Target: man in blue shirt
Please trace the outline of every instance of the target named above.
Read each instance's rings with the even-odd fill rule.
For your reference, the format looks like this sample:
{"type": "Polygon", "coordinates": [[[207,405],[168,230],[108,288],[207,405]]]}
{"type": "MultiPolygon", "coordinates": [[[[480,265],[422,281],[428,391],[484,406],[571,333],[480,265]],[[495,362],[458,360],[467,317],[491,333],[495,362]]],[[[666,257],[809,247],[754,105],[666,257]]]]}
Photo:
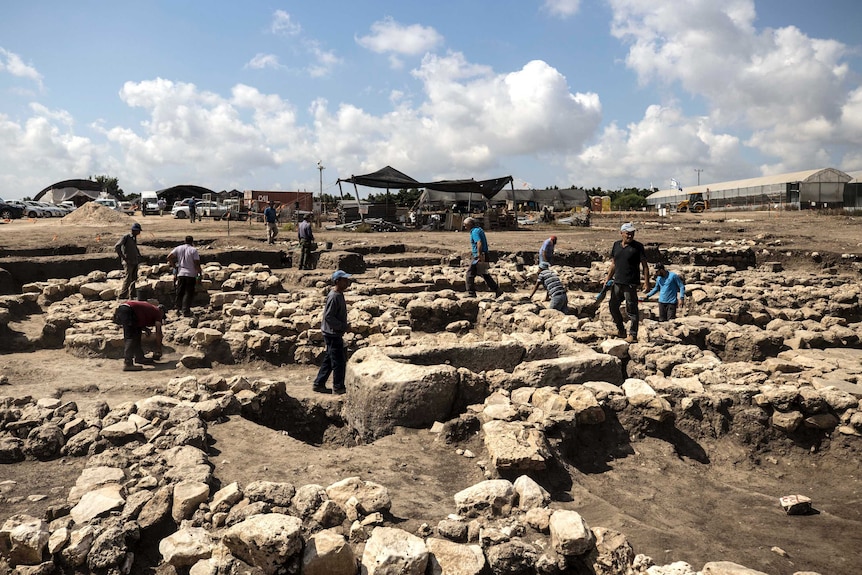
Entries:
{"type": "Polygon", "coordinates": [[[467,271],[465,280],[467,293],[472,297],[476,297],[475,287],[474,283],[476,275],[480,275],[484,280],[489,289],[495,292],[497,296],[501,295],[502,291],[494,279],[489,273],[488,244],[484,231],[478,224],[474,218],[468,217],[463,222],[463,226],[469,230],[470,236],[472,259],[467,271]]]}
{"type": "Polygon", "coordinates": [[[659,321],[662,322],[676,318],[677,305],[684,303],[685,293],[685,287],[681,279],[676,273],[668,271],[662,263],[657,263],[654,267],[657,276],[656,280],[656,284],[650,292],[645,296],[644,301],[646,301],[654,294],[659,293],[659,321]],[[677,292],[679,295],[679,300],[677,300],[677,292]]]}
{"type": "Polygon", "coordinates": [[[268,236],[268,243],[273,245],[278,233],[278,224],[277,226],[278,214],[274,207],[274,202],[270,200],[268,207],[264,210],[263,215],[268,236]]]}
{"type": "Polygon", "coordinates": [[[545,262],[552,266],[555,247],[557,242],[557,237],[554,234],[544,241],[539,251],[539,264],[545,262]]]}

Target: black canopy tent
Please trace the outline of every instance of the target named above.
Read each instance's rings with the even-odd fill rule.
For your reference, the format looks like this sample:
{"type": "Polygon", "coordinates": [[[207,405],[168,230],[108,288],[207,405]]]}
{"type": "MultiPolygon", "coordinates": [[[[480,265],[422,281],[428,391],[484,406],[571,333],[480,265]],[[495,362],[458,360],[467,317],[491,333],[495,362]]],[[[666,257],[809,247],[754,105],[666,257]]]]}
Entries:
{"type": "MultiPolygon", "coordinates": [[[[444,180],[433,182],[420,182],[388,165],[382,169],[366,175],[354,176],[344,180],[338,179],[339,190],[343,201],[342,181],[353,184],[356,191],[357,205],[359,205],[358,185],[377,188],[393,189],[418,188],[447,192],[470,192],[479,193],[487,200],[494,196],[508,184],[512,185],[513,180],[512,175],[488,180],[477,181],[473,179],[455,180],[444,180]]],[[[360,219],[362,215],[360,210],[360,219]]]]}

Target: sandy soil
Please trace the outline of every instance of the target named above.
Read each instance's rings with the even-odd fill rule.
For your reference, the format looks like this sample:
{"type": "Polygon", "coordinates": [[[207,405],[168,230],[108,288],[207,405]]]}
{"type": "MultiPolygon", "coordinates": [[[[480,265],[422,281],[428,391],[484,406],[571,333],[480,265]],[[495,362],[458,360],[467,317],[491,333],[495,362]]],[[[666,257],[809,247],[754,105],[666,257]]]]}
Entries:
{"type": "MultiPolygon", "coordinates": [[[[618,529],[626,534],[637,552],[646,553],[662,564],[683,559],[699,570],[706,561],[729,560],[775,575],[787,575],[804,570],[847,575],[859,572],[858,549],[862,548],[859,442],[835,438],[814,453],[785,442],[760,446],[756,453],[727,437],[719,441],[699,440],[700,456],[684,450],[672,437],[657,435],[633,438],[626,449],[611,450],[603,465],[594,465],[586,453],[540,479],[556,498],[553,506],[578,510],[590,525],[618,529]],[[780,496],[799,493],[811,497],[818,512],[807,516],[786,516],[777,501],[780,496]]],[[[404,430],[368,446],[307,445],[286,433],[234,417],[228,422],[210,426],[214,472],[223,485],[236,480],[242,485],[257,479],[326,484],[355,475],[387,485],[392,495],[394,520],[411,532],[424,522],[433,525],[455,510],[452,494],[485,478],[477,462],[483,452],[479,437],[448,446],[428,431],[404,430]],[[470,460],[456,453],[456,448],[471,449],[479,458],[470,460]]],[[[806,213],[743,213],[679,214],[663,222],[638,215],[640,241],[662,245],[706,245],[718,240],[746,240],[765,233],[779,243],[774,252],[799,266],[812,266],[810,251],[839,262],[842,253],[854,253],[862,259],[862,219],[806,213]]],[[[174,350],[158,370],[133,373],[120,372],[119,361],[76,357],[58,349],[0,355],[0,373],[7,375],[9,384],[0,388],[0,395],[45,397],[54,396],[86,405],[101,399],[113,406],[158,393],[177,372],[172,366],[182,350],[174,350]]],[[[0,225],[0,255],[68,245],[86,246],[89,252],[108,251],[135,219],[145,227],[140,243],[180,242],[186,233],[227,246],[286,249],[288,245],[267,246],[262,223],[205,221],[196,225],[164,217],[141,217],[113,222],[16,221],[0,225]]],[[[86,462],[82,457],[0,466],[0,520],[23,511],[38,515],[63,500],[86,462]]],[[[623,216],[598,216],[592,229],[540,225],[518,232],[488,231],[491,247],[507,251],[537,249],[542,239],[554,232],[559,238],[558,250],[581,249],[608,250],[623,216]]],[[[372,245],[402,242],[418,249],[467,250],[465,233],[427,232],[364,234],[317,230],[318,240],[372,245]]],[[[338,397],[314,397],[309,388],[315,368],[291,366],[282,368],[256,364],[217,368],[221,374],[285,379],[291,395],[311,401],[338,402],[338,397]]],[[[42,328],[38,316],[12,326],[15,330],[35,333],[42,328]]]]}

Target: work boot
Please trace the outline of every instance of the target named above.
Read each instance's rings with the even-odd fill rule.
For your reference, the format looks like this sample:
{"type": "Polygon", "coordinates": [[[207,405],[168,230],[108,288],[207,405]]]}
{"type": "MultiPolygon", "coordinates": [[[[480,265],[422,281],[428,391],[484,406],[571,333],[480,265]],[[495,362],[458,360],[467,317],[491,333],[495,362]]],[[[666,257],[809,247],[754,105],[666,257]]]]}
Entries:
{"type": "Polygon", "coordinates": [[[318,393],[327,394],[331,394],[332,390],[331,389],[324,386],[316,386],[316,385],[312,388],[314,392],[318,393]]]}
{"type": "Polygon", "coordinates": [[[124,364],[123,369],[123,371],[142,371],[143,367],[139,365],[133,364],[124,364]]]}
{"type": "Polygon", "coordinates": [[[138,359],[137,358],[136,363],[143,365],[153,365],[155,361],[151,358],[143,357],[145,358],[138,359]]]}

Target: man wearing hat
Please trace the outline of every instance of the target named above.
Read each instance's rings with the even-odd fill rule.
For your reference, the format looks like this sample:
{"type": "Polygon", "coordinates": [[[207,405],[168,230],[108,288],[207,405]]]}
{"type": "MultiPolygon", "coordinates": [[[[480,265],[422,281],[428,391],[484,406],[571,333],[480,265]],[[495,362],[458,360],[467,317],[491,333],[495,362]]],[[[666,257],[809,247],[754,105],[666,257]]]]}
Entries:
{"type": "Polygon", "coordinates": [[[142,371],[142,366],[137,364],[153,365],[154,360],[161,359],[163,338],[162,325],[166,316],[166,311],[163,305],[156,306],[145,301],[130,300],[120,305],[114,314],[114,321],[123,327],[124,343],[124,364],[123,371],[142,371]],[[156,347],[152,358],[145,357],[142,346],[142,330],[150,336],[152,327],[155,327],[156,339],[156,347]]]}
{"type": "Polygon", "coordinates": [[[553,261],[554,252],[557,241],[557,237],[554,234],[544,241],[539,251],[539,264],[545,262],[552,266],[553,261]]]}
{"type": "Polygon", "coordinates": [[[114,248],[124,267],[125,275],[121,289],[118,295],[118,299],[127,299],[131,300],[135,299],[135,283],[137,279],[139,262],[141,257],[137,244],[136,237],[141,233],[142,229],[141,225],[136,222],[131,227],[130,233],[126,234],[115,244],[114,248]]]}
{"type": "Polygon", "coordinates": [[[621,239],[615,242],[611,251],[611,264],[606,277],[606,283],[613,280],[609,302],[610,312],[618,331],[618,337],[625,337],[627,342],[632,343],[637,342],[639,323],[639,315],[637,291],[640,282],[639,277],[641,270],[643,275],[642,289],[647,292],[650,288],[649,268],[643,244],[633,239],[637,228],[631,223],[624,223],[620,229],[621,239]],[[627,337],[622,315],[620,311],[620,305],[624,300],[627,314],[631,323],[627,337]]]}
{"type": "Polygon", "coordinates": [[[559,277],[550,267],[549,262],[541,262],[539,265],[539,272],[537,281],[529,297],[532,298],[540,285],[543,285],[547,293],[547,300],[550,300],[549,308],[566,313],[568,308],[567,292],[565,287],[559,277]]]}
{"type": "Polygon", "coordinates": [[[488,271],[488,243],[483,229],[478,224],[474,218],[469,217],[463,220],[463,225],[470,233],[472,260],[467,270],[465,279],[467,294],[472,297],[476,297],[475,286],[475,279],[476,275],[480,275],[484,280],[489,289],[494,291],[498,297],[503,292],[488,271]]]}
{"type": "Polygon", "coordinates": [[[320,393],[329,393],[342,394],[346,393],[345,383],[346,365],[347,358],[343,339],[343,335],[351,330],[347,318],[347,309],[344,296],[344,292],[350,284],[352,275],[338,269],[331,277],[334,287],[327,296],[324,309],[321,328],[326,346],[324,358],[313,384],[313,391],[320,393]],[[331,390],[325,386],[331,372],[333,376],[333,386],[331,390]]]}
{"type": "Polygon", "coordinates": [[[278,234],[278,214],[274,206],[274,201],[270,201],[267,208],[264,210],[263,214],[265,225],[267,229],[268,244],[274,244],[276,238],[278,234]]]}
{"type": "Polygon", "coordinates": [[[659,296],[658,300],[659,304],[659,321],[662,322],[674,319],[676,318],[677,305],[684,303],[685,293],[685,287],[683,281],[676,273],[668,271],[663,264],[659,262],[654,267],[657,278],[656,283],[652,290],[645,296],[644,301],[647,301],[650,297],[658,292],[659,296]],[[677,292],[680,296],[677,300],[677,292]]]}

